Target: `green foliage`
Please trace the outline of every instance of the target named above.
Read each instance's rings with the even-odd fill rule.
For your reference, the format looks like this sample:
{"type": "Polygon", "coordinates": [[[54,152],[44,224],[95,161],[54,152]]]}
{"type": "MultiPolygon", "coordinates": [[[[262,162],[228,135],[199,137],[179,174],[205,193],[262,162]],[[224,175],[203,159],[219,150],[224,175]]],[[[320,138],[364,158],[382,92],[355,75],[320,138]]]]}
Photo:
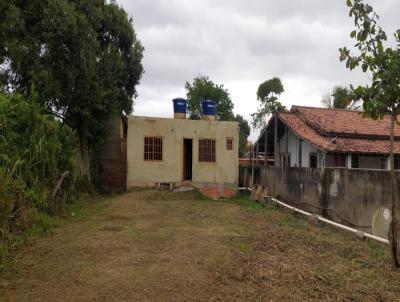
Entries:
{"type": "Polygon", "coordinates": [[[352,105],[354,104],[351,92],[347,87],[337,86],[336,85],[333,89],[332,93],[325,96],[321,102],[322,105],[327,108],[346,109],[357,109],[352,105]]]}
{"type": "Polygon", "coordinates": [[[233,110],[234,106],[229,94],[222,84],[220,85],[216,84],[210,80],[208,76],[198,76],[194,78],[192,83],[186,82],[185,87],[187,96],[188,106],[188,113],[190,119],[200,119],[201,115],[201,102],[204,100],[212,100],[216,102],[217,106],[217,119],[224,121],[230,121],[234,119],[233,110]]]}
{"type": "Polygon", "coordinates": [[[42,109],[34,97],[28,100],[19,95],[0,95],[0,238],[1,246],[6,247],[11,233],[17,233],[25,230],[40,221],[47,225],[43,215],[53,214],[62,209],[62,205],[77,196],[77,190],[80,179],[78,158],[77,153],[78,144],[75,133],[67,126],[51,116],[42,114],[42,109]],[[65,171],[71,172],[63,184],[62,189],[55,199],[51,199],[51,193],[61,175],[65,171]]]}
{"type": "Polygon", "coordinates": [[[387,35],[377,23],[378,17],[371,6],[365,3],[361,0],[354,1],[347,1],[350,11],[349,15],[354,18],[354,22],[356,29],[349,34],[356,42],[355,47],[359,50],[359,55],[352,55],[346,47],[339,49],[340,53],[340,60],[346,62],[346,67],[352,70],[360,66],[364,72],[368,72],[372,74],[372,82],[371,86],[358,86],[357,88],[351,87],[354,97],[360,98],[364,101],[363,105],[366,115],[375,119],[379,118],[383,118],[385,114],[392,114],[396,116],[400,113],[400,51],[399,47],[400,43],[400,29],[393,33],[397,43],[397,48],[384,47],[387,40],[387,35]]]}
{"type": "Polygon", "coordinates": [[[355,88],[351,86],[352,91],[356,99],[363,99],[364,115],[376,119],[381,119],[388,115],[390,116],[390,145],[389,149],[390,169],[390,176],[391,206],[392,220],[389,232],[390,248],[392,255],[394,267],[400,267],[400,225],[398,219],[398,215],[396,195],[397,188],[394,170],[394,133],[395,123],[400,112],[400,28],[393,34],[395,39],[396,47],[387,47],[385,44],[387,40],[387,35],[377,23],[378,16],[370,5],[364,3],[363,0],[347,0],[347,4],[350,9],[349,15],[354,18],[355,30],[350,33],[350,37],[356,41],[355,47],[358,51],[358,55],[352,55],[346,47],[339,49],[340,53],[340,60],[346,62],[346,67],[352,70],[360,66],[364,72],[369,72],[372,76],[372,82],[371,86],[359,86],[355,88]]]}
{"type": "Polygon", "coordinates": [[[235,121],[239,123],[239,156],[243,156],[247,151],[247,139],[250,134],[250,127],[247,120],[243,118],[244,117],[238,114],[237,114],[234,119],[235,121]]]}
{"type": "Polygon", "coordinates": [[[266,119],[274,113],[286,110],[286,107],[279,102],[278,99],[279,95],[284,92],[284,89],[280,79],[275,77],[260,84],[257,91],[257,98],[260,102],[260,106],[257,112],[252,114],[252,124],[253,128],[262,128],[266,123],[266,119]]]}
{"type": "Polygon", "coordinates": [[[1,86],[7,91],[17,91],[25,96],[30,96],[30,87],[35,86],[38,92],[40,102],[44,110],[59,116],[79,134],[82,157],[86,162],[89,146],[94,147],[100,145],[106,133],[105,125],[111,114],[127,114],[132,111],[133,99],[136,95],[136,87],[143,72],[142,64],[143,48],[134,31],[132,21],[124,10],[113,1],[97,0],[93,1],[79,0],[70,1],[64,0],[41,0],[19,1],[4,0],[0,5],[3,18],[0,22],[0,64],[4,63],[0,73],[1,86]]]}
{"type": "Polygon", "coordinates": [[[236,196],[230,199],[227,199],[226,202],[237,204],[252,211],[259,211],[263,209],[264,209],[264,205],[261,203],[257,201],[252,200],[249,198],[249,194],[240,192],[238,192],[236,196]]]}
{"type": "Polygon", "coordinates": [[[201,102],[204,100],[212,100],[217,102],[217,119],[223,121],[235,121],[239,123],[239,155],[243,155],[246,151],[247,143],[247,138],[250,134],[250,128],[247,120],[244,119],[243,116],[239,115],[234,116],[233,111],[234,106],[228,91],[221,85],[216,84],[210,80],[208,76],[199,76],[194,78],[192,83],[186,82],[185,87],[187,94],[189,119],[201,119],[201,102]]]}

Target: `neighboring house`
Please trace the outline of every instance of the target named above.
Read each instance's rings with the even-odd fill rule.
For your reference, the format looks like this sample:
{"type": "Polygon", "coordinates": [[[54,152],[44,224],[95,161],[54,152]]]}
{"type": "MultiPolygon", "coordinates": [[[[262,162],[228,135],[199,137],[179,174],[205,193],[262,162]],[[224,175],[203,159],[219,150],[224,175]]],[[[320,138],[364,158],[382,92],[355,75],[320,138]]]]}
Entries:
{"type": "MultiPolygon", "coordinates": [[[[254,157],[257,158],[261,155],[275,158],[275,166],[306,167],[339,167],[355,169],[389,169],[389,146],[390,118],[386,117],[382,120],[375,120],[363,117],[361,111],[338,109],[333,109],[293,106],[290,111],[275,114],[261,133],[253,148],[254,157]]],[[[395,154],[400,156],[400,127],[395,128],[395,154]]],[[[400,159],[395,155],[395,169],[400,169],[400,159]]]]}
{"type": "Polygon", "coordinates": [[[175,99],[175,105],[184,102],[183,107],[175,106],[175,118],[167,118],[132,116],[128,118],[127,151],[127,188],[149,186],[154,186],[158,183],[173,183],[178,186],[183,185],[191,185],[198,188],[202,193],[214,198],[223,197],[230,197],[234,195],[237,189],[238,179],[238,148],[239,134],[237,122],[215,121],[215,112],[211,111],[203,115],[202,120],[186,120],[186,104],[184,99],[175,99]]]}

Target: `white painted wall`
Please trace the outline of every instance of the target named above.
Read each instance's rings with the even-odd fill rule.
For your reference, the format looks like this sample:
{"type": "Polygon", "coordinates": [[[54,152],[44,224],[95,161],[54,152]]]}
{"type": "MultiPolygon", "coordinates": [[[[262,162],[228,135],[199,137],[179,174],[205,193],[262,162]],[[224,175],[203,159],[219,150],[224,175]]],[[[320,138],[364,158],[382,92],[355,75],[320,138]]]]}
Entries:
{"type": "Polygon", "coordinates": [[[346,168],[351,169],[351,154],[347,154],[346,159],[346,168]]]}
{"type": "Polygon", "coordinates": [[[304,141],[302,143],[302,167],[310,167],[310,163],[309,158],[310,160],[310,153],[318,153],[318,149],[317,149],[309,143],[304,141]]]}
{"type": "MultiPolygon", "coordinates": [[[[302,154],[301,167],[309,167],[309,162],[310,152],[317,153],[317,149],[307,142],[299,140],[298,136],[289,129],[287,130],[288,138],[288,151],[290,154],[290,167],[299,167],[300,160],[299,159],[299,144],[302,143],[302,154]]],[[[280,152],[282,153],[286,152],[286,136],[287,135],[283,134],[279,141],[280,152]]]]}
{"type": "Polygon", "coordinates": [[[292,167],[298,167],[299,165],[299,142],[298,138],[293,132],[288,129],[288,150],[290,154],[291,160],[291,162],[290,163],[292,167]]]}
{"type": "MultiPolygon", "coordinates": [[[[319,164],[322,160],[320,152],[314,146],[307,142],[299,140],[298,136],[289,129],[287,130],[288,140],[288,150],[287,150],[290,155],[290,167],[299,167],[299,144],[302,143],[302,154],[301,167],[310,167],[310,153],[315,153],[319,155],[318,162],[319,164]]],[[[359,169],[381,169],[381,161],[382,157],[375,156],[359,155],[359,169]]],[[[286,134],[283,134],[278,142],[281,154],[286,152],[286,134]]],[[[335,163],[334,158],[332,154],[327,154],[325,157],[325,167],[335,167],[335,163]]],[[[351,154],[347,154],[345,161],[346,168],[351,168],[351,154]]],[[[388,157],[385,157],[385,169],[389,169],[388,157]]]]}
{"type": "Polygon", "coordinates": [[[286,144],[285,146],[286,142],[286,134],[284,133],[281,137],[279,141],[279,148],[280,152],[285,152],[286,144]]]}
{"type": "MultiPolygon", "coordinates": [[[[288,149],[287,151],[290,155],[290,166],[293,167],[298,166],[298,137],[289,129],[287,130],[288,142],[288,149]]],[[[286,134],[287,133],[283,134],[279,142],[280,152],[285,154],[286,150],[286,134]]]]}

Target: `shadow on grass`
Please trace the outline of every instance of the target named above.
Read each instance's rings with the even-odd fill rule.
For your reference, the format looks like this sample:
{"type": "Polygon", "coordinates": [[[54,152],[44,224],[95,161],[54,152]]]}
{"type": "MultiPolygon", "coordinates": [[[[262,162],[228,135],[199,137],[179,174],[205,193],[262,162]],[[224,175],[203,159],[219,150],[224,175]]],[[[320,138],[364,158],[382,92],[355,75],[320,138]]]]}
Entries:
{"type": "Polygon", "coordinates": [[[0,271],[6,270],[12,262],[14,253],[22,246],[31,242],[40,237],[51,235],[57,227],[59,227],[71,221],[79,221],[85,219],[90,216],[99,213],[104,207],[106,200],[116,196],[116,194],[110,194],[100,195],[96,194],[92,195],[88,194],[81,194],[80,198],[66,205],[64,209],[56,216],[49,215],[48,213],[42,212],[32,213],[35,217],[31,225],[27,229],[22,232],[10,234],[6,242],[0,242],[0,271]]]}

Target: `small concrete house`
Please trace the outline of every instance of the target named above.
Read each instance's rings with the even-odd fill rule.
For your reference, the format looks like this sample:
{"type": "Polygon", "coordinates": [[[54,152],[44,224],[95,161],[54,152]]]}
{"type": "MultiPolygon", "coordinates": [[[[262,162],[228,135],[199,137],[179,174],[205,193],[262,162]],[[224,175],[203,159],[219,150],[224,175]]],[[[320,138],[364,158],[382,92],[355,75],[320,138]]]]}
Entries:
{"type": "Polygon", "coordinates": [[[184,107],[174,106],[174,118],[167,118],[136,116],[128,116],[127,151],[127,188],[149,186],[154,186],[158,183],[171,183],[177,186],[188,185],[198,188],[203,194],[215,198],[233,196],[237,190],[238,176],[238,146],[239,134],[237,122],[215,121],[215,112],[211,111],[203,115],[201,120],[186,120],[186,101],[182,99],[175,99],[173,103],[184,103],[184,107]]]}
{"type": "MultiPolygon", "coordinates": [[[[254,155],[256,159],[262,157],[273,158],[276,166],[307,167],[322,168],[322,167],[358,169],[389,169],[389,162],[388,158],[389,148],[390,118],[386,117],[380,121],[362,117],[362,112],[353,110],[317,108],[297,106],[293,106],[289,112],[283,112],[275,114],[261,133],[254,146],[254,155]]],[[[400,144],[397,140],[395,144],[395,169],[400,169],[400,159],[396,156],[400,154],[400,144]]],[[[400,127],[395,128],[395,140],[400,139],[400,127]]]]}

